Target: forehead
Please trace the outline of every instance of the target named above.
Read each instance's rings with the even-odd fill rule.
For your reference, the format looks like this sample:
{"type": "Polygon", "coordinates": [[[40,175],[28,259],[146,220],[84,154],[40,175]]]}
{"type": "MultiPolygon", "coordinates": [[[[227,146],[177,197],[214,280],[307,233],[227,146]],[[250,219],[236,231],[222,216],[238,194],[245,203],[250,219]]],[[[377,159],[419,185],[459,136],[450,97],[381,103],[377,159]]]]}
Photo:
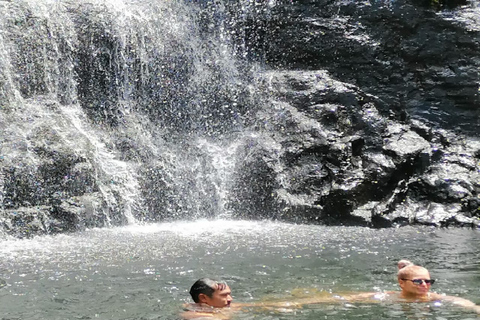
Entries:
{"type": "Polygon", "coordinates": [[[215,292],[213,293],[218,294],[226,294],[231,293],[231,290],[229,286],[227,285],[222,289],[215,290],[215,292]]]}
{"type": "Polygon", "coordinates": [[[413,278],[430,278],[430,274],[429,274],[428,270],[424,269],[415,269],[417,270],[412,270],[409,272],[409,276],[413,278]]]}

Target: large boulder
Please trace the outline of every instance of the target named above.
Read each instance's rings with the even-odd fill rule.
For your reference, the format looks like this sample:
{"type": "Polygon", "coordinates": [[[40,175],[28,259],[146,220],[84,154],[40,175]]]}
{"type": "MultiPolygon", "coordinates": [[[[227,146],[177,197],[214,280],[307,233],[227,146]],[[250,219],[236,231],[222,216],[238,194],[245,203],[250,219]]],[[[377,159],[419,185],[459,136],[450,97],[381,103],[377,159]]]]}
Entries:
{"type": "Polygon", "coordinates": [[[375,107],[381,100],[362,92],[359,88],[334,80],[326,71],[272,71],[264,75],[261,85],[269,94],[270,99],[265,103],[265,107],[258,115],[258,130],[263,133],[256,143],[249,143],[248,157],[244,158],[243,177],[240,181],[248,186],[258,186],[250,189],[239,184],[240,198],[259,200],[248,210],[244,210],[240,216],[262,216],[265,211],[276,212],[276,218],[298,221],[321,221],[329,223],[356,224],[376,226],[388,226],[403,222],[439,225],[475,225],[475,219],[466,219],[479,215],[477,204],[478,191],[478,140],[456,135],[444,130],[437,130],[419,120],[400,122],[383,117],[375,107]],[[409,212],[401,213],[405,205],[409,212]]]}

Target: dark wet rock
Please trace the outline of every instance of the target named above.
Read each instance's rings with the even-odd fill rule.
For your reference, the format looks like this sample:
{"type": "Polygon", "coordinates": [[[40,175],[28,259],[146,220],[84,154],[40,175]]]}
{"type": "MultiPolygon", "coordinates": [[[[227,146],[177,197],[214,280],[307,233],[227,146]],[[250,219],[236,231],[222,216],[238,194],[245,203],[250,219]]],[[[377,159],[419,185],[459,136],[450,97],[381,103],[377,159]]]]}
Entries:
{"type": "Polygon", "coordinates": [[[54,205],[40,205],[29,207],[20,207],[13,209],[7,209],[0,211],[1,214],[0,223],[4,232],[9,235],[21,238],[30,238],[37,235],[63,233],[76,231],[91,227],[105,226],[108,223],[102,209],[103,206],[101,196],[94,193],[87,196],[70,198],[71,199],[60,200],[54,205]]]}
{"type": "MultiPolygon", "coordinates": [[[[77,131],[65,117],[61,117],[58,103],[52,103],[39,97],[34,103],[25,103],[16,115],[22,120],[21,125],[13,121],[6,122],[0,147],[2,152],[0,159],[0,219],[7,234],[22,237],[29,237],[46,233],[50,234],[80,230],[87,227],[102,227],[110,223],[125,223],[126,219],[123,215],[116,215],[111,212],[120,209],[123,204],[118,195],[117,208],[111,203],[114,195],[102,179],[103,174],[91,152],[93,148],[88,138],[77,131]],[[44,106],[42,115],[40,105],[44,106]]],[[[10,113],[5,113],[6,118],[10,117],[10,113]]]]}
{"type": "Polygon", "coordinates": [[[393,2],[363,2],[313,1],[307,2],[285,3],[268,11],[268,15],[252,13],[247,41],[251,41],[252,56],[262,57],[267,64],[278,70],[265,76],[265,89],[273,99],[267,103],[268,107],[257,115],[264,131],[272,131],[273,147],[264,146],[272,160],[264,161],[274,169],[278,185],[277,194],[285,208],[283,212],[308,210],[312,221],[333,219],[348,220],[353,215],[376,227],[397,224],[469,225],[468,218],[478,216],[478,183],[479,157],[477,136],[480,129],[478,119],[479,94],[478,89],[479,43],[478,30],[454,18],[469,11],[467,7],[456,7],[460,3],[399,1],[393,2]],[[402,210],[406,201],[419,210],[402,210]],[[437,204],[424,209],[429,201],[437,204]],[[447,7],[454,11],[437,12],[447,7]]]}
{"type": "Polygon", "coordinates": [[[50,208],[46,206],[42,206],[34,208],[21,208],[10,210],[4,210],[2,216],[2,220],[3,230],[7,233],[22,238],[31,237],[36,235],[48,233],[48,227],[47,222],[50,208]]]}
{"type": "Polygon", "coordinates": [[[229,200],[228,209],[232,211],[234,216],[238,218],[262,219],[266,218],[283,219],[292,221],[296,220],[301,221],[304,217],[306,212],[302,211],[296,214],[279,211],[280,205],[275,192],[278,188],[277,176],[275,172],[275,165],[266,150],[260,147],[256,146],[250,142],[243,146],[242,155],[243,162],[235,168],[235,179],[233,182],[233,188],[234,192],[229,200]]]}
{"type": "Polygon", "coordinates": [[[383,149],[386,154],[391,155],[395,159],[402,159],[414,157],[423,152],[429,152],[430,144],[423,138],[406,127],[396,123],[390,123],[387,127],[384,136],[384,144],[383,149]]]}
{"type": "Polygon", "coordinates": [[[458,127],[467,132],[479,132],[478,111],[480,96],[478,91],[480,42],[479,29],[475,25],[475,19],[468,19],[469,6],[476,7],[476,2],[465,6],[429,5],[424,5],[417,1],[335,1],[320,0],[305,2],[286,2],[271,8],[266,15],[260,9],[251,14],[251,20],[245,20],[252,40],[252,56],[261,56],[268,65],[283,69],[328,70],[334,78],[344,82],[354,84],[363,91],[377,96],[383,103],[376,106],[382,113],[403,121],[408,117],[422,119],[450,129],[458,127]]]}
{"type": "Polygon", "coordinates": [[[97,192],[93,192],[81,196],[77,196],[62,200],[59,205],[53,207],[51,217],[57,222],[54,226],[50,226],[51,232],[60,232],[80,230],[94,227],[105,226],[112,222],[104,211],[105,205],[101,195],[97,192]]]}
{"type": "Polygon", "coordinates": [[[49,205],[55,204],[55,198],[59,195],[66,197],[97,191],[94,177],[95,171],[91,164],[71,150],[57,133],[49,127],[41,126],[32,130],[32,134],[28,136],[29,146],[32,150],[34,157],[19,161],[20,165],[13,165],[4,167],[4,207],[13,208],[22,206],[49,205]]]}
{"type": "Polygon", "coordinates": [[[403,181],[402,185],[397,187],[392,196],[375,208],[374,214],[392,221],[399,220],[406,220],[412,223],[429,224],[437,226],[444,225],[476,225],[480,214],[478,204],[480,176],[478,166],[478,159],[467,153],[467,149],[457,144],[450,144],[451,148],[445,149],[442,156],[431,165],[421,174],[413,174],[408,181],[403,181]]]}
{"type": "MultiPolygon", "coordinates": [[[[365,225],[383,227],[398,224],[462,225],[475,224],[467,218],[478,216],[477,200],[479,175],[478,170],[478,140],[433,128],[429,124],[415,120],[410,123],[401,123],[382,117],[374,106],[383,102],[366,94],[354,86],[340,83],[324,71],[277,71],[266,74],[264,84],[272,97],[265,109],[258,114],[260,130],[264,132],[264,144],[256,146],[264,154],[256,159],[256,166],[269,168],[252,173],[259,181],[271,181],[270,186],[275,186],[276,198],[282,209],[279,217],[291,221],[293,216],[304,221],[365,225]],[[424,209],[428,201],[439,204],[424,209]]],[[[251,197],[270,194],[272,190],[269,186],[263,194],[261,189],[252,193],[251,197]]]]}
{"type": "MultiPolygon", "coordinates": [[[[370,182],[366,180],[361,157],[364,153],[364,149],[381,150],[381,134],[388,124],[383,121],[372,121],[371,112],[363,112],[363,106],[370,111],[375,110],[371,103],[372,98],[363,94],[354,87],[335,81],[326,72],[295,72],[272,72],[264,78],[268,80],[265,84],[276,99],[271,101],[274,108],[262,111],[260,115],[262,129],[272,133],[272,125],[280,134],[273,134],[270,141],[261,147],[267,149],[266,156],[261,160],[271,168],[270,172],[276,174],[277,194],[284,208],[281,212],[289,216],[291,212],[303,211],[307,219],[316,220],[331,220],[352,218],[349,214],[373,188],[370,182]],[[365,130],[371,133],[367,140],[363,138],[365,130]],[[303,109],[294,108],[302,100],[303,109]],[[310,209],[304,210],[307,205],[310,209]]],[[[371,161],[369,166],[372,171],[376,171],[373,167],[376,161],[371,161]]],[[[366,157],[367,162],[375,157],[366,157]]]]}
{"type": "Polygon", "coordinates": [[[421,207],[416,210],[414,218],[415,222],[426,225],[440,226],[442,222],[446,221],[456,216],[461,208],[458,204],[444,205],[438,204],[434,202],[429,202],[425,207],[421,207]]]}
{"type": "Polygon", "coordinates": [[[467,227],[478,227],[480,224],[480,219],[473,217],[467,217],[462,211],[461,205],[456,203],[449,203],[451,204],[433,202],[429,201],[417,202],[408,199],[397,207],[395,211],[390,214],[388,218],[392,225],[417,224],[439,227],[448,227],[452,226],[467,227]]]}

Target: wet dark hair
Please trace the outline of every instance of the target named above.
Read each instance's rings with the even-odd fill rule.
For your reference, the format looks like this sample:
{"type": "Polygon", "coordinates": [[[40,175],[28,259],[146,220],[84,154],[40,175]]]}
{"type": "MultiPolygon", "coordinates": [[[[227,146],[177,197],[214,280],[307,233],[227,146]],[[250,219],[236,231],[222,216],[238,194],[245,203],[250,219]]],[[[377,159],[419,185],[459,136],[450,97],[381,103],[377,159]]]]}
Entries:
{"type": "Polygon", "coordinates": [[[227,286],[228,285],[224,282],[219,282],[219,281],[208,278],[202,278],[198,280],[192,285],[192,286],[189,292],[191,296],[195,303],[199,303],[199,296],[200,294],[204,294],[208,296],[208,297],[212,297],[213,293],[217,290],[224,290],[227,286]]]}

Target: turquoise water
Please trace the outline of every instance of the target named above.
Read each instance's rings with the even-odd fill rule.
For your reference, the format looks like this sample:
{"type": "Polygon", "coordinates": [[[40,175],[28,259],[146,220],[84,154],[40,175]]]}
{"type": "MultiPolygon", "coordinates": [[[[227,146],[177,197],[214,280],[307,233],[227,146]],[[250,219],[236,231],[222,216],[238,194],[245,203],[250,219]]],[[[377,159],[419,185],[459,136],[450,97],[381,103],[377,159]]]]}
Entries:
{"type": "MultiPolygon", "coordinates": [[[[354,227],[332,227],[249,221],[203,221],[167,223],[107,229],[96,229],[76,234],[41,237],[30,240],[0,240],[0,301],[1,319],[177,319],[183,303],[190,302],[188,289],[196,279],[205,276],[226,280],[232,289],[235,302],[248,302],[275,299],[293,301],[311,291],[344,292],[396,290],[396,262],[402,258],[407,258],[418,264],[426,266],[437,281],[432,291],[461,296],[480,304],[480,233],[474,230],[460,229],[401,228],[376,230],[354,227]]],[[[303,309],[281,311],[249,309],[236,313],[232,319],[475,319],[477,314],[447,305],[421,304],[339,304],[306,305],[303,309]]]]}

